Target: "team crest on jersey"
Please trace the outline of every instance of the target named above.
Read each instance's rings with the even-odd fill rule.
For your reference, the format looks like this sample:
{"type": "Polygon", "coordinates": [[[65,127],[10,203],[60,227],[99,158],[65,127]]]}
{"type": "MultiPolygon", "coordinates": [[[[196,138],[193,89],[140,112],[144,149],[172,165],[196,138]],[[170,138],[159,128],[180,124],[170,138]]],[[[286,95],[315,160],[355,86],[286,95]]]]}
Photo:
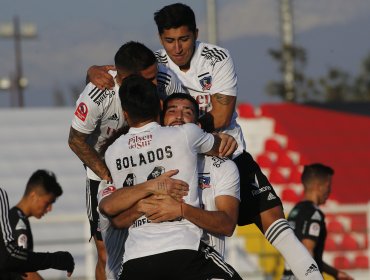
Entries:
{"type": "Polygon", "coordinates": [[[123,187],[130,186],[132,186],[136,184],[136,177],[133,173],[129,173],[131,174],[128,174],[123,184],[123,187]]]}
{"type": "Polygon", "coordinates": [[[113,185],[111,185],[107,187],[103,190],[102,195],[102,197],[104,197],[114,192],[116,189],[113,185]]]}
{"type": "Polygon", "coordinates": [[[210,90],[212,86],[212,77],[210,76],[206,76],[202,78],[199,81],[203,91],[208,90],[210,90]]]}
{"type": "Polygon", "coordinates": [[[161,166],[158,166],[154,168],[152,172],[151,172],[147,178],[147,180],[154,179],[158,177],[165,172],[165,168],[161,166]]]}
{"type": "Polygon", "coordinates": [[[202,189],[210,188],[211,187],[210,182],[210,176],[200,175],[199,173],[198,178],[198,187],[202,189]]]}
{"type": "Polygon", "coordinates": [[[28,240],[27,235],[23,234],[20,234],[18,238],[18,246],[23,247],[25,249],[27,249],[28,245],[27,247],[28,240]]]}
{"type": "Polygon", "coordinates": [[[88,113],[88,109],[87,105],[83,102],[81,102],[77,107],[75,113],[74,113],[80,120],[85,121],[86,118],[88,113]]]}

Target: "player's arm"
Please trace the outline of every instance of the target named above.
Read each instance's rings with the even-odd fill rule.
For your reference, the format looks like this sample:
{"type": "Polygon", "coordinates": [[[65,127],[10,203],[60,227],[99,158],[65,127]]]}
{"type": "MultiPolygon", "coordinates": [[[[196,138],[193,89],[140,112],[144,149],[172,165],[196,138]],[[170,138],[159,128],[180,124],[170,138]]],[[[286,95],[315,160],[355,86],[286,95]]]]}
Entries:
{"type": "Polygon", "coordinates": [[[110,70],[116,70],[115,66],[113,65],[108,65],[100,66],[94,65],[89,68],[87,72],[86,83],[87,84],[90,82],[95,85],[100,89],[103,90],[107,88],[108,89],[112,89],[115,85],[113,77],[107,72],[110,70]]]}
{"type": "Polygon", "coordinates": [[[105,163],[101,158],[95,149],[94,149],[87,143],[87,139],[89,136],[89,134],[82,133],[71,127],[70,130],[68,141],[69,146],[74,153],[79,157],[81,161],[103,180],[112,181],[110,173],[105,163]]]}
{"type": "Polygon", "coordinates": [[[25,273],[23,277],[23,280],[42,280],[45,278],[42,278],[40,274],[36,272],[27,272],[29,273],[25,273]]]}
{"type": "Polygon", "coordinates": [[[129,186],[118,189],[110,195],[102,199],[99,204],[99,211],[106,216],[110,217],[115,216],[133,206],[135,203],[144,198],[154,194],[167,194],[176,199],[181,201],[183,197],[188,194],[189,187],[187,183],[181,180],[172,178],[171,177],[177,174],[179,170],[170,170],[156,178],[133,186],[129,186]]]}
{"type": "Polygon", "coordinates": [[[323,263],[323,268],[322,266],[323,272],[324,272],[330,275],[335,279],[342,280],[354,280],[354,278],[349,275],[345,272],[337,269],[324,262],[323,263]]]}
{"type": "Polygon", "coordinates": [[[154,222],[160,222],[172,220],[181,217],[212,233],[230,236],[233,234],[237,221],[239,204],[239,200],[234,197],[226,195],[217,196],[215,201],[216,203],[217,211],[209,211],[198,208],[185,203],[176,201],[170,197],[166,196],[160,196],[148,198],[143,201],[142,211],[144,211],[147,218],[154,222]]]}
{"type": "Polygon", "coordinates": [[[230,124],[235,108],[236,100],[236,96],[232,96],[226,95],[219,93],[211,95],[212,110],[208,112],[198,120],[201,124],[203,129],[204,129],[208,132],[218,131],[228,127],[230,124]]]}
{"type": "Polygon", "coordinates": [[[139,218],[145,213],[141,212],[140,207],[139,208],[140,201],[136,203],[133,206],[126,210],[113,217],[110,217],[110,220],[113,227],[118,228],[128,228],[139,218]]]}
{"type": "Polygon", "coordinates": [[[317,242],[315,240],[307,238],[302,239],[301,241],[303,244],[307,249],[311,255],[312,256],[314,256],[314,250],[316,246],[317,242]]]}

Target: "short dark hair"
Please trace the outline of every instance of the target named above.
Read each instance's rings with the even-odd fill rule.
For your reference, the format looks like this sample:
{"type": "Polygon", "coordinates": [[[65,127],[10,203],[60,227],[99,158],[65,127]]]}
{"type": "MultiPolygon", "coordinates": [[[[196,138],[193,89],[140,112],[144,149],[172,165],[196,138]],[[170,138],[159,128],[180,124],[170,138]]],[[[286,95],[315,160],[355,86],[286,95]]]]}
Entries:
{"type": "Polygon", "coordinates": [[[56,177],[54,173],[48,170],[42,169],[38,169],[40,170],[35,171],[30,177],[26,185],[24,196],[26,196],[34,190],[39,189],[43,192],[47,194],[53,194],[56,198],[62,195],[63,191],[60,185],[57,181],[56,177]]]}
{"type": "Polygon", "coordinates": [[[195,110],[195,114],[196,120],[198,120],[199,114],[199,105],[195,99],[189,94],[183,93],[174,93],[170,95],[166,97],[166,98],[163,102],[162,119],[161,121],[163,125],[163,119],[165,114],[167,110],[169,101],[176,99],[185,99],[190,101],[193,105],[195,110]]]}
{"type": "Polygon", "coordinates": [[[182,26],[187,26],[189,30],[195,33],[196,31],[196,22],[194,13],[192,9],[188,6],[184,4],[180,3],[177,3],[165,6],[161,9],[154,13],[154,19],[156,23],[158,30],[159,34],[163,33],[165,29],[178,28],[182,26]]]}
{"type": "Polygon", "coordinates": [[[143,44],[138,42],[133,41],[129,41],[120,47],[116,54],[114,59],[116,67],[129,71],[132,73],[138,73],[143,70],[151,66],[157,62],[154,54],[152,50],[151,50],[143,44]]]}
{"type": "Polygon", "coordinates": [[[160,111],[160,100],[157,91],[157,87],[150,81],[139,75],[131,75],[123,79],[122,84],[119,90],[119,95],[121,102],[122,108],[130,117],[134,122],[150,120],[151,119],[155,120],[159,115],[160,111]]]}
{"type": "Polygon", "coordinates": [[[334,170],[330,167],[320,163],[314,163],[309,165],[305,165],[304,168],[303,172],[301,176],[301,180],[304,186],[309,183],[314,179],[326,180],[329,176],[333,176],[334,174],[334,170]]]}

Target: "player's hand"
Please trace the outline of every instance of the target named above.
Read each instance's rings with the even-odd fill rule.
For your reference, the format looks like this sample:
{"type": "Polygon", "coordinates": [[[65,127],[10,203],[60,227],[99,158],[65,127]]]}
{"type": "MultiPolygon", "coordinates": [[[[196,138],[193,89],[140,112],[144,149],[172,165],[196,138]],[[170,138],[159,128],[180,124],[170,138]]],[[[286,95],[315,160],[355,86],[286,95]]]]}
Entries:
{"type": "Polygon", "coordinates": [[[347,272],[342,271],[338,271],[338,274],[336,279],[341,280],[353,280],[355,279],[346,273],[347,272]]]}
{"type": "Polygon", "coordinates": [[[181,217],[182,213],[181,212],[181,202],[177,201],[171,197],[167,195],[154,195],[150,197],[143,200],[141,206],[143,211],[148,219],[152,222],[157,223],[167,221],[171,221],[181,217]]]}
{"type": "Polygon", "coordinates": [[[75,266],[74,259],[70,253],[69,252],[59,251],[58,252],[50,253],[51,255],[52,260],[52,264],[51,268],[61,270],[63,270],[67,271],[67,275],[69,278],[72,274],[75,266]]]}
{"type": "Polygon", "coordinates": [[[102,90],[107,89],[112,89],[115,85],[113,77],[107,72],[110,70],[116,70],[115,66],[114,65],[110,65],[98,66],[94,65],[89,68],[87,72],[88,78],[89,81],[100,89],[102,90]]]}
{"type": "Polygon", "coordinates": [[[238,146],[236,141],[235,138],[228,134],[224,133],[218,133],[219,138],[220,136],[221,142],[219,148],[219,156],[222,157],[226,157],[230,156],[234,153],[238,146]]]}
{"type": "Polygon", "coordinates": [[[189,185],[185,182],[181,180],[172,178],[171,177],[175,175],[180,171],[177,170],[171,170],[166,172],[154,179],[153,180],[154,187],[153,194],[166,194],[170,196],[179,201],[182,201],[184,196],[188,194],[189,189],[189,185]]]}

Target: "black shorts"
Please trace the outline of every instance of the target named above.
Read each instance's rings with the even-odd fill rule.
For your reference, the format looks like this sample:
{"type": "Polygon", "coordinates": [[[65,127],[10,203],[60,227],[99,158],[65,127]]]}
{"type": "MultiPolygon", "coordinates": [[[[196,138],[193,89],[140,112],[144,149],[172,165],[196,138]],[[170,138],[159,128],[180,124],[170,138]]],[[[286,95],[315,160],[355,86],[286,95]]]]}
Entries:
{"type": "Polygon", "coordinates": [[[176,250],[135,259],[130,260],[123,264],[122,269],[122,275],[118,278],[121,280],[135,280],[140,279],[163,280],[206,280],[214,278],[221,279],[233,279],[242,280],[238,273],[228,264],[223,259],[215,250],[201,241],[198,251],[192,250],[176,250]]]}
{"type": "Polygon", "coordinates": [[[250,154],[245,151],[233,160],[237,165],[240,175],[240,192],[241,200],[239,208],[239,212],[238,225],[240,226],[255,223],[257,217],[260,213],[275,207],[278,206],[282,206],[282,202],[274,190],[267,178],[262,172],[259,166],[250,154]]]}
{"type": "Polygon", "coordinates": [[[97,197],[99,185],[101,181],[91,180],[93,179],[86,178],[86,203],[87,215],[89,220],[90,226],[91,237],[95,236],[96,239],[102,241],[102,237],[99,225],[99,221],[98,204],[97,197]]]}

